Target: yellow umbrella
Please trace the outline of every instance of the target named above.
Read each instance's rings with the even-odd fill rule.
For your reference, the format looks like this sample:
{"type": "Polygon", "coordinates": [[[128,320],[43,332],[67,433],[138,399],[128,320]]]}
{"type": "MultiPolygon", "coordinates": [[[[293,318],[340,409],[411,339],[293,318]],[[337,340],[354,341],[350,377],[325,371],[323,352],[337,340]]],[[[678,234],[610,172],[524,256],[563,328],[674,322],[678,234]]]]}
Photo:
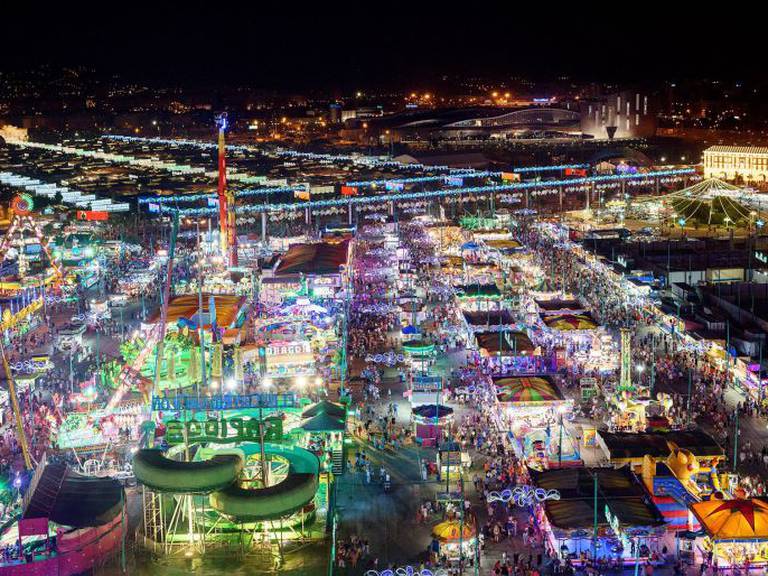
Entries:
{"type": "Polygon", "coordinates": [[[458,520],[449,520],[437,524],[432,530],[432,535],[439,540],[444,542],[453,541],[457,541],[461,539],[468,540],[475,536],[475,529],[470,523],[466,522],[462,523],[458,520]]]}

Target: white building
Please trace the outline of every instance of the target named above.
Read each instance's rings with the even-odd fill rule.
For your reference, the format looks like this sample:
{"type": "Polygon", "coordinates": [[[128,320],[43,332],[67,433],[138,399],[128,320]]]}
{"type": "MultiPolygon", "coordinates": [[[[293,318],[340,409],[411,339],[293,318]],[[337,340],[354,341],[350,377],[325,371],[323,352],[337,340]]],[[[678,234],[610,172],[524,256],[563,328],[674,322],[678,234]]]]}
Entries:
{"type": "Polygon", "coordinates": [[[768,178],[768,147],[726,146],[717,145],[706,149],[703,154],[704,178],[716,177],[725,180],[734,180],[741,179],[747,182],[765,182],[768,178]]]}

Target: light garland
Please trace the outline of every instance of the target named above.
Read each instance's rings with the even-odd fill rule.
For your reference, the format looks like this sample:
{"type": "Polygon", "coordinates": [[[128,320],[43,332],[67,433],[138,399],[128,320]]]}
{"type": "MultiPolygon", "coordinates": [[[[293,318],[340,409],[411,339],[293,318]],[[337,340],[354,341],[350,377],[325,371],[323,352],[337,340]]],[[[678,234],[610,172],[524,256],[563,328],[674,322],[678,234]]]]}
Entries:
{"type": "MultiPolygon", "coordinates": [[[[205,194],[186,194],[167,196],[142,196],[138,198],[138,204],[163,204],[193,202],[215,199],[219,196],[215,193],[207,193],[205,194]]],[[[259,188],[238,190],[234,191],[235,197],[242,197],[263,196],[271,194],[301,192],[309,190],[308,184],[300,183],[292,186],[259,188]]]]}
{"type": "MultiPolygon", "coordinates": [[[[346,182],[346,186],[362,188],[369,187],[375,188],[379,186],[403,185],[420,183],[435,182],[443,181],[447,185],[451,184],[451,177],[442,175],[432,175],[428,176],[404,178],[352,181],[346,182]]],[[[475,171],[471,169],[459,169],[467,171],[459,171],[454,173],[457,177],[464,178],[500,177],[502,172],[488,171],[475,171]]]]}
{"type": "Polygon", "coordinates": [[[570,169],[590,169],[590,164],[561,164],[563,165],[539,166],[534,166],[515,168],[511,171],[518,174],[534,172],[555,171],[570,169]]]}
{"type": "Polygon", "coordinates": [[[15,372],[21,372],[26,374],[30,374],[34,372],[48,369],[53,365],[47,360],[43,361],[33,360],[24,360],[9,365],[10,369],[15,372]]]}
{"type": "Polygon", "coordinates": [[[398,363],[403,363],[406,357],[402,354],[398,354],[391,351],[383,354],[368,354],[365,358],[365,363],[385,364],[390,367],[394,366],[398,363]]]}
{"type": "Polygon", "coordinates": [[[393,569],[386,569],[382,571],[373,570],[369,570],[364,573],[364,576],[449,576],[449,572],[442,568],[437,568],[433,570],[426,568],[419,570],[411,566],[406,566],[393,569]]]}
{"type": "MultiPolygon", "coordinates": [[[[335,154],[304,152],[278,147],[272,150],[260,149],[253,146],[239,145],[226,145],[227,150],[239,152],[259,153],[268,156],[350,163],[357,165],[373,167],[387,167],[410,170],[418,170],[464,174],[467,169],[458,169],[447,166],[428,166],[419,163],[407,164],[391,160],[384,160],[371,156],[335,154]]],[[[188,146],[206,150],[216,149],[218,145],[214,143],[182,139],[170,139],[106,134],[101,137],[105,139],[126,142],[148,143],[175,146],[188,146]]]]}
{"type": "MultiPolygon", "coordinates": [[[[550,181],[545,183],[537,182],[516,182],[508,184],[482,186],[454,189],[450,188],[432,191],[414,192],[385,195],[361,196],[296,203],[278,203],[267,205],[242,205],[235,208],[236,213],[243,214],[254,212],[275,212],[294,211],[309,208],[335,206],[355,206],[392,201],[433,199],[459,196],[492,194],[507,191],[532,190],[546,186],[577,185],[591,183],[615,182],[656,178],[667,176],[675,176],[695,173],[693,168],[649,172],[641,174],[619,174],[550,181]]],[[[183,216],[198,216],[213,215],[217,212],[214,208],[175,209],[161,206],[161,212],[177,212],[183,216]]]]}
{"type": "Polygon", "coordinates": [[[512,502],[519,507],[524,507],[550,500],[560,500],[561,496],[558,490],[548,490],[527,485],[521,485],[511,489],[506,489],[499,492],[495,491],[489,492],[487,500],[489,503],[498,501],[506,503],[512,502]]]}

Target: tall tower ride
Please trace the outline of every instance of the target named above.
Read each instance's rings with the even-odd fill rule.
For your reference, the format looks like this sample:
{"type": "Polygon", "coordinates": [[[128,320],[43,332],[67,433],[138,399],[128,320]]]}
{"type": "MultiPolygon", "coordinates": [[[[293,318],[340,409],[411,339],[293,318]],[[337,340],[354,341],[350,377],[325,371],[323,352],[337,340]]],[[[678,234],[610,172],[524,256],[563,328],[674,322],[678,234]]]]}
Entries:
{"type": "Polygon", "coordinates": [[[230,267],[238,266],[237,249],[237,244],[234,195],[228,189],[226,179],[226,158],[225,131],[227,127],[227,113],[218,113],[215,118],[218,131],[218,188],[217,192],[219,205],[220,239],[221,252],[225,262],[230,267]]]}

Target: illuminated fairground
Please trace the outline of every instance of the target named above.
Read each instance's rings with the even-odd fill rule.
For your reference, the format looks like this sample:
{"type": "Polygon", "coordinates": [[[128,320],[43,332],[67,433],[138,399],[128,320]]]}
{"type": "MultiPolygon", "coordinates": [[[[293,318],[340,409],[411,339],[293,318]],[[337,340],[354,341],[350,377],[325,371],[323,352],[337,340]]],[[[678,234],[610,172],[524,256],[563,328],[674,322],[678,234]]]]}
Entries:
{"type": "Polygon", "coordinates": [[[65,161],[83,172],[164,184],[123,204],[74,189],[76,180],[52,183],[3,170],[1,183],[14,189],[0,251],[0,347],[6,384],[0,394],[5,419],[0,441],[0,576],[189,572],[400,575],[606,573],[612,570],[667,574],[693,566],[724,570],[766,566],[768,542],[760,412],[765,409],[762,333],[765,291],[755,287],[768,251],[759,238],[764,219],[759,193],[699,176],[695,167],[575,163],[488,170],[400,162],[388,157],[229,144],[227,115],[216,115],[215,142],[107,134],[54,144],[10,138],[10,150],[30,162],[65,161]]]}

